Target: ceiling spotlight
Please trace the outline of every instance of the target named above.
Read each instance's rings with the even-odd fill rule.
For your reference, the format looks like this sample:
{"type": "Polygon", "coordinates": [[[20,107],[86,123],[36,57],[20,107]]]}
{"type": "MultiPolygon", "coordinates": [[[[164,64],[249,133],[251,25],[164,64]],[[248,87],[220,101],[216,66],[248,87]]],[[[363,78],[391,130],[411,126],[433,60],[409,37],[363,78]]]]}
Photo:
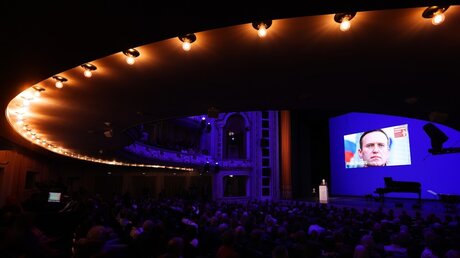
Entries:
{"type": "Polygon", "coordinates": [[[55,81],[56,79],[55,86],[55,87],[60,89],[63,88],[64,84],[63,83],[67,81],[68,81],[67,78],[60,76],[54,76],[52,77],[55,81]]]}
{"type": "Polygon", "coordinates": [[[423,18],[432,19],[432,24],[434,25],[438,25],[442,23],[445,19],[445,17],[444,12],[450,7],[448,6],[431,6],[424,10],[424,11],[422,15],[423,18]]]}
{"type": "Polygon", "coordinates": [[[343,31],[347,31],[350,29],[351,25],[351,19],[353,19],[356,14],[356,12],[350,12],[348,13],[339,13],[335,14],[334,19],[334,21],[340,24],[340,30],[343,31]]]}
{"type": "Polygon", "coordinates": [[[33,86],[32,88],[35,90],[34,95],[36,97],[40,97],[41,93],[41,92],[45,91],[45,89],[39,86],[33,86]]]}
{"type": "Polygon", "coordinates": [[[32,98],[23,97],[23,106],[30,106],[30,105],[32,98]]]}
{"type": "Polygon", "coordinates": [[[132,48],[129,49],[124,51],[123,50],[123,54],[127,57],[126,62],[130,65],[134,64],[135,62],[135,58],[137,58],[140,54],[136,49],[132,48]]]}
{"type": "Polygon", "coordinates": [[[267,30],[272,24],[272,20],[263,20],[265,21],[261,21],[253,22],[252,24],[253,28],[255,28],[258,32],[258,36],[262,38],[266,36],[267,32],[267,30]]]}
{"type": "Polygon", "coordinates": [[[182,47],[184,51],[189,51],[191,48],[191,44],[196,41],[196,36],[194,33],[190,33],[182,36],[177,37],[183,42],[182,47]]]}
{"type": "Polygon", "coordinates": [[[94,65],[90,63],[86,63],[80,66],[84,69],[84,76],[88,78],[92,77],[92,72],[98,69],[97,68],[95,65],[94,65]]]}

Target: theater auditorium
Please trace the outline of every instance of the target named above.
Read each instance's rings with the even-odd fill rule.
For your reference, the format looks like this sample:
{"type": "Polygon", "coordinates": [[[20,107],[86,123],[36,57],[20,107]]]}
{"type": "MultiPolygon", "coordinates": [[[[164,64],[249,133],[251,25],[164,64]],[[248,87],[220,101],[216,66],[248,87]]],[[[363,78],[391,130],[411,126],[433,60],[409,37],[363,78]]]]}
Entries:
{"type": "Polygon", "coordinates": [[[218,258],[229,257],[282,258],[293,257],[460,257],[460,170],[460,108],[457,95],[460,34],[460,6],[458,1],[306,1],[294,3],[203,3],[190,1],[163,3],[137,1],[69,1],[57,3],[5,1],[1,4],[2,65],[0,83],[0,257],[150,257],[218,258]]]}

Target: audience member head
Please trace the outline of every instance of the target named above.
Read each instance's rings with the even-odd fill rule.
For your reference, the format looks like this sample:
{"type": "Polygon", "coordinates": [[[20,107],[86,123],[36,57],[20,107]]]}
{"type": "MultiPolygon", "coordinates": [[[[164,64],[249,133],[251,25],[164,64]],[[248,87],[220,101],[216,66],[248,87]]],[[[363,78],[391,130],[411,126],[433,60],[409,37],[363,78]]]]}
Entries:
{"type": "Polygon", "coordinates": [[[152,220],[145,220],[142,226],[144,232],[151,232],[154,228],[155,225],[154,224],[152,220]]]}
{"type": "Polygon", "coordinates": [[[221,234],[221,238],[222,244],[227,245],[233,245],[234,241],[234,232],[231,230],[227,230],[221,234]]]}
{"type": "Polygon", "coordinates": [[[355,247],[353,258],[369,258],[369,253],[366,247],[360,244],[355,247]]]}
{"type": "Polygon", "coordinates": [[[168,242],[168,247],[167,245],[168,251],[168,255],[169,253],[170,257],[181,257],[182,255],[183,250],[184,246],[184,242],[182,238],[180,237],[172,237],[168,242]]]}
{"type": "Polygon", "coordinates": [[[446,258],[460,258],[460,251],[453,249],[451,249],[447,251],[445,255],[446,258]]]}
{"type": "Polygon", "coordinates": [[[92,227],[91,227],[86,236],[87,240],[97,241],[104,242],[107,240],[108,236],[107,231],[105,227],[101,225],[96,225],[92,227]]]}
{"type": "Polygon", "coordinates": [[[366,249],[371,250],[373,247],[374,249],[375,242],[372,236],[368,234],[362,236],[360,241],[361,245],[363,245],[366,249]]]}
{"type": "Polygon", "coordinates": [[[246,235],[246,231],[244,227],[245,226],[240,226],[242,225],[238,226],[237,226],[234,231],[235,231],[235,235],[239,237],[245,236],[246,235]]]}
{"type": "Polygon", "coordinates": [[[284,245],[279,245],[275,247],[272,252],[272,258],[287,258],[289,257],[288,250],[284,245]]]}

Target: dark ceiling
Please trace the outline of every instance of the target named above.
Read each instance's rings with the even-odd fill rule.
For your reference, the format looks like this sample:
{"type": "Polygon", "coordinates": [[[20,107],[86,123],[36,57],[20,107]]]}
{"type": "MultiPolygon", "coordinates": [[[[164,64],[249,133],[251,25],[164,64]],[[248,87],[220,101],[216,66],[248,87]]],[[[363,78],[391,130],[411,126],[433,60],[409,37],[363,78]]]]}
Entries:
{"type": "MultiPolygon", "coordinates": [[[[79,153],[95,155],[101,150],[113,151],[127,144],[129,140],[123,132],[136,125],[159,120],[207,113],[212,106],[221,112],[282,109],[299,110],[324,118],[352,111],[382,113],[436,121],[460,129],[458,86],[460,51],[460,8],[455,1],[314,1],[308,5],[304,3],[257,6],[238,4],[198,4],[190,2],[152,7],[148,1],[89,2],[85,1],[60,3],[56,5],[41,2],[27,6],[9,1],[2,3],[1,27],[2,65],[0,83],[2,91],[0,102],[4,111],[15,96],[35,85],[45,88],[42,101],[32,105],[28,123],[45,138],[57,145],[79,153]],[[443,24],[435,26],[421,16],[426,7],[435,3],[450,4],[443,24]],[[342,33],[333,19],[335,12],[357,11],[350,30],[342,33]],[[260,39],[251,25],[255,20],[274,19],[266,38],[260,39]],[[198,36],[190,52],[183,52],[177,36],[193,32],[198,36]],[[120,51],[134,47],[142,53],[133,66],[127,66],[120,51]],[[80,65],[90,61],[99,68],[91,79],[83,77],[80,65]],[[69,78],[68,84],[62,89],[56,89],[51,78],[54,74],[69,78]],[[112,139],[102,135],[108,124],[114,133],[112,139]]],[[[17,145],[40,151],[45,150],[28,142],[11,128],[6,117],[2,116],[0,134],[3,146],[17,145]]]]}

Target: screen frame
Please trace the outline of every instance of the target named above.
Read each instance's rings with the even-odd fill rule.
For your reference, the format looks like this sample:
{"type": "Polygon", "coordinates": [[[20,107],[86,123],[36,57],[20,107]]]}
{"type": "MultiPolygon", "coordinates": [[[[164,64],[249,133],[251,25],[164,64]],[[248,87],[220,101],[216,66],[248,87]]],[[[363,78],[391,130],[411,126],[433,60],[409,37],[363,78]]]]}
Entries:
{"type": "Polygon", "coordinates": [[[405,124],[401,124],[367,130],[349,134],[345,134],[343,137],[344,147],[343,145],[345,167],[346,169],[355,168],[367,168],[365,162],[360,155],[360,143],[362,135],[369,132],[383,132],[388,139],[389,156],[387,162],[382,166],[394,166],[411,165],[411,159],[409,131],[409,127],[407,123],[405,124]]]}

